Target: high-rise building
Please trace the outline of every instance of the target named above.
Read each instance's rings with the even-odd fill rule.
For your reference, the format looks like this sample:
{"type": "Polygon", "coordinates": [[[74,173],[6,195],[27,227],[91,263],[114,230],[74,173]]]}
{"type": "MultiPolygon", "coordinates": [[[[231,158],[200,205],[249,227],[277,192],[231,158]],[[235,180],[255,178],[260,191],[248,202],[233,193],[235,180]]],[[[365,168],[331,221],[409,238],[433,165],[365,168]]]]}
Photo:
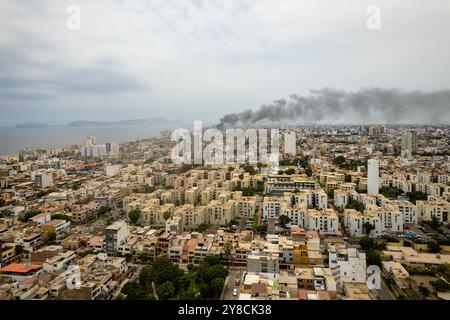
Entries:
{"type": "Polygon", "coordinates": [[[98,145],[94,145],[82,146],[79,151],[82,157],[101,157],[106,156],[107,153],[105,144],[100,144],[98,145]]]}
{"type": "Polygon", "coordinates": [[[109,155],[113,157],[117,157],[119,155],[119,151],[120,145],[118,142],[112,141],[114,142],[107,143],[106,146],[106,150],[108,154],[109,155]]]}
{"type": "Polygon", "coordinates": [[[367,171],[368,175],[368,179],[367,186],[368,194],[375,195],[379,194],[379,161],[374,159],[369,159],[368,162],[367,171]]]}
{"type": "Polygon", "coordinates": [[[85,138],[84,141],[83,145],[86,146],[94,145],[95,143],[95,137],[91,136],[89,136],[85,138]]]}
{"type": "Polygon", "coordinates": [[[53,185],[53,177],[51,173],[36,173],[34,176],[34,182],[36,187],[41,188],[47,188],[53,185]]]}
{"type": "Polygon", "coordinates": [[[402,140],[402,148],[401,153],[402,157],[408,157],[416,153],[417,147],[417,132],[416,130],[408,129],[403,133],[402,140]]]}
{"type": "Polygon", "coordinates": [[[119,247],[126,242],[129,234],[128,226],[125,221],[117,221],[111,225],[106,228],[106,248],[108,252],[114,252],[118,251],[119,247]]]}

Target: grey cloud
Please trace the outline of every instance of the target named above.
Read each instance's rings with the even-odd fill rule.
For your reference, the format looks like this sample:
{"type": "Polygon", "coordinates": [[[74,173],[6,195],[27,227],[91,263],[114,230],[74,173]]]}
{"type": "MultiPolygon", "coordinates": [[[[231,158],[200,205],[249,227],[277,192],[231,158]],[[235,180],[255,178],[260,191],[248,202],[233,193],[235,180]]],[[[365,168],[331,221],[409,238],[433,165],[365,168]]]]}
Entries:
{"type": "Polygon", "coordinates": [[[110,68],[94,67],[86,67],[82,68],[65,68],[49,71],[47,75],[40,77],[21,75],[6,74],[0,77],[0,98],[17,100],[30,99],[34,97],[42,99],[49,99],[54,95],[67,92],[98,94],[111,94],[143,90],[148,88],[144,84],[133,77],[119,71],[114,70],[110,68]],[[45,91],[40,93],[34,93],[38,90],[45,91]]]}

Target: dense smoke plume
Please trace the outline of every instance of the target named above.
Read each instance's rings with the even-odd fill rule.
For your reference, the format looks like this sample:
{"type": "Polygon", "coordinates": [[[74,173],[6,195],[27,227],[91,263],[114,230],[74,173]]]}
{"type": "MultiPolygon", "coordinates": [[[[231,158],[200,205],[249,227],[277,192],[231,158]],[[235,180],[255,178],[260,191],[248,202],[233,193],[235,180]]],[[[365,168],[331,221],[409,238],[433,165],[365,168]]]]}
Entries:
{"type": "Polygon", "coordinates": [[[415,91],[407,92],[396,89],[368,88],[354,92],[350,92],[328,88],[317,90],[311,90],[309,96],[291,95],[288,100],[277,100],[269,105],[263,105],[257,111],[247,110],[242,112],[225,115],[220,121],[219,127],[244,126],[273,123],[307,124],[330,123],[342,123],[349,124],[353,123],[418,124],[450,124],[450,90],[442,90],[430,92],[415,91]]]}

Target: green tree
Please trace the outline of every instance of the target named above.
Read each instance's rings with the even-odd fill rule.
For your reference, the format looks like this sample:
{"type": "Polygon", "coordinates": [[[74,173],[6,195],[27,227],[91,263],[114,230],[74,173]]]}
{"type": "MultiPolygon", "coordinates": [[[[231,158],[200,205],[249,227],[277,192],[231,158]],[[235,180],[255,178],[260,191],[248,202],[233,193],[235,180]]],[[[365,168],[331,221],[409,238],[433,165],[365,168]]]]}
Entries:
{"type": "Polygon", "coordinates": [[[140,219],[141,213],[141,211],[137,209],[129,212],[128,216],[132,224],[137,224],[140,219]]]}
{"type": "Polygon", "coordinates": [[[286,228],[286,225],[290,223],[291,221],[291,220],[288,215],[283,214],[281,216],[280,214],[278,221],[280,225],[282,228],[286,228]]]}
{"type": "Polygon", "coordinates": [[[163,213],[163,217],[165,221],[166,219],[166,221],[171,218],[172,215],[170,211],[167,211],[163,213]]]}
{"type": "Polygon", "coordinates": [[[58,219],[67,221],[71,221],[71,218],[68,216],[64,214],[55,214],[51,216],[53,220],[54,219],[58,219]]]}
{"type": "Polygon", "coordinates": [[[431,227],[435,230],[439,230],[441,226],[441,223],[435,215],[433,215],[432,218],[431,222],[429,223],[431,227]]]}
{"type": "Polygon", "coordinates": [[[380,253],[375,250],[368,250],[366,254],[367,263],[370,265],[376,265],[381,267],[381,257],[380,253]]]}
{"type": "Polygon", "coordinates": [[[98,216],[102,216],[111,211],[111,208],[108,206],[101,206],[98,210],[97,212],[98,216]]]}
{"type": "Polygon", "coordinates": [[[224,279],[222,278],[214,278],[211,282],[209,286],[209,298],[218,299],[220,296],[224,286],[224,279]]]}
{"type": "Polygon", "coordinates": [[[290,175],[296,174],[295,173],[295,169],[291,168],[287,169],[285,172],[285,174],[290,175]]]}
{"type": "Polygon", "coordinates": [[[230,241],[226,241],[224,244],[223,248],[224,254],[226,258],[227,262],[228,262],[233,248],[232,243],[230,241]]]}
{"type": "Polygon", "coordinates": [[[26,212],[20,215],[22,216],[19,219],[20,221],[25,222],[29,220],[31,218],[41,213],[41,211],[39,210],[31,210],[26,212]]]}
{"type": "Polygon", "coordinates": [[[334,157],[333,163],[336,165],[341,165],[345,163],[346,162],[346,158],[344,156],[341,155],[337,156],[335,159],[334,157]]]}
{"type": "Polygon", "coordinates": [[[209,224],[203,223],[201,224],[199,224],[197,228],[197,231],[201,233],[205,232],[209,227],[209,224]]]}
{"type": "Polygon", "coordinates": [[[255,175],[256,171],[255,172],[254,166],[250,165],[247,165],[243,167],[243,170],[251,175],[255,175]]]}
{"type": "Polygon", "coordinates": [[[374,248],[374,239],[366,237],[360,239],[359,244],[361,246],[362,250],[366,251],[370,250],[374,248]]]}
{"type": "Polygon", "coordinates": [[[437,292],[445,292],[449,290],[450,290],[450,285],[445,281],[441,279],[439,279],[435,281],[430,281],[430,283],[437,292]]]}
{"type": "Polygon", "coordinates": [[[375,229],[374,225],[370,224],[372,223],[366,222],[362,225],[362,227],[366,235],[369,236],[370,232],[375,229]]]}
{"type": "Polygon", "coordinates": [[[56,239],[56,232],[54,231],[51,231],[47,232],[47,238],[49,243],[54,243],[56,239]]]}
{"type": "Polygon", "coordinates": [[[360,212],[364,212],[365,208],[364,204],[356,200],[352,199],[352,201],[351,199],[347,205],[346,204],[346,209],[354,209],[360,212]]]}
{"type": "Polygon", "coordinates": [[[22,254],[24,250],[23,251],[23,246],[19,244],[18,243],[15,247],[15,251],[16,255],[18,255],[22,254]]]}
{"type": "Polygon", "coordinates": [[[388,198],[392,199],[396,199],[399,195],[403,194],[403,191],[397,188],[393,187],[382,187],[379,192],[381,194],[388,198]]]}
{"type": "Polygon", "coordinates": [[[428,297],[430,295],[430,291],[427,287],[423,286],[419,286],[419,291],[423,297],[428,297]]]}
{"type": "Polygon", "coordinates": [[[149,259],[149,254],[146,252],[142,252],[140,253],[139,253],[138,257],[142,264],[143,263],[148,263],[149,259]]]}
{"type": "Polygon", "coordinates": [[[427,244],[429,250],[433,253],[439,253],[440,251],[440,245],[436,242],[434,241],[432,241],[428,243],[428,246],[427,244]]]}
{"type": "Polygon", "coordinates": [[[409,200],[415,204],[417,200],[427,200],[428,198],[427,194],[426,194],[422,192],[417,191],[415,192],[408,192],[407,194],[407,198],[408,196],[409,200]]]}
{"type": "Polygon", "coordinates": [[[263,224],[264,225],[258,225],[256,228],[256,232],[257,232],[261,235],[263,235],[267,233],[267,229],[268,229],[267,225],[263,224]]]}
{"type": "Polygon", "coordinates": [[[175,288],[172,282],[171,281],[167,281],[165,282],[159,286],[157,288],[158,297],[161,299],[166,300],[173,297],[175,294],[175,288]]]}

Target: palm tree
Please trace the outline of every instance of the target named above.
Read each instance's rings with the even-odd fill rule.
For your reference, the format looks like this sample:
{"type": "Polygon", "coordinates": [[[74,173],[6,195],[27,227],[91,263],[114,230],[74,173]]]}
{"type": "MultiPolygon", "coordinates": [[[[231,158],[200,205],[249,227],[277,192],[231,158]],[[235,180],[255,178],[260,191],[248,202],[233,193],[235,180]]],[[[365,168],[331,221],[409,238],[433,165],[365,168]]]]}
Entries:
{"type": "Polygon", "coordinates": [[[223,250],[225,254],[227,262],[227,266],[228,268],[228,263],[231,252],[233,247],[232,248],[232,243],[229,241],[228,241],[224,243],[223,250]]]}

